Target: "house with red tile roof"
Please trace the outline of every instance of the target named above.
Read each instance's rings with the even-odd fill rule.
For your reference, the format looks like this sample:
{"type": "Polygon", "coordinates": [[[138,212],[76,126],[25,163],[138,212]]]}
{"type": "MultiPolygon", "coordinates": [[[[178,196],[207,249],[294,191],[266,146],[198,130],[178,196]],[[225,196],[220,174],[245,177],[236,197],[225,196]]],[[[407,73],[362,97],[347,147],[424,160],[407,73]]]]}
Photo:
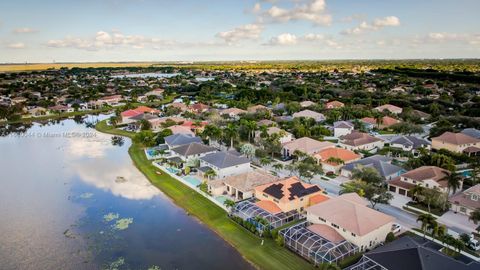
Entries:
{"type": "Polygon", "coordinates": [[[328,109],[336,109],[341,108],[345,106],[344,103],[343,103],[339,101],[334,101],[336,100],[328,102],[325,104],[325,108],[328,109]]]}
{"type": "Polygon", "coordinates": [[[389,116],[384,116],[383,118],[382,116],[380,123],[377,123],[377,119],[370,117],[365,117],[359,120],[367,124],[369,124],[373,126],[377,126],[380,130],[381,129],[387,128],[393,125],[401,122],[401,121],[396,119],[389,116]]]}
{"type": "Polygon", "coordinates": [[[199,114],[203,113],[209,110],[211,108],[207,105],[202,103],[196,103],[189,106],[190,111],[194,113],[199,114]]]}
{"type": "Polygon", "coordinates": [[[302,213],[306,207],[312,205],[312,202],[317,203],[330,199],[324,195],[322,189],[316,185],[305,183],[299,180],[298,177],[294,176],[278,181],[255,187],[255,198],[259,200],[256,204],[261,208],[273,214],[281,212],[288,212],[295,210],[302,213]]]}
{"type": "Polygon", "coordinates": [[[325,149],[313,155],[318,161],[322,166],[322,168],[325,173],[330,172],[337,174],[339,173],[342,166],[360,159],[361,156],[349,150],[341,148],[335,148],[331,148],[325,149]]]}

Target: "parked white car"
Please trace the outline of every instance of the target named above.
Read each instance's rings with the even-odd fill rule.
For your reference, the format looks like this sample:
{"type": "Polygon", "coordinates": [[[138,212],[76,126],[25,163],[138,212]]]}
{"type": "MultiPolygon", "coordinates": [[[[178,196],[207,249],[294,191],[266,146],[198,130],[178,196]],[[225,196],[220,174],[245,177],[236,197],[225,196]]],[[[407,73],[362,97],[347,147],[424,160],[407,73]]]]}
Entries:
{"type": "Polygon", "coordinates": [[[477,251],[479,251],[480,249],[480,242],[476,239],[475,238],[473,234],[470,235],[469,247],[474,250],[477,251]]]}
{"type": "Polygon", "coordinates": [[[395,234],[400,232],[402,228],[402,226],[396,223],[395,222],[392,226],[392,232],[395,234]]]}

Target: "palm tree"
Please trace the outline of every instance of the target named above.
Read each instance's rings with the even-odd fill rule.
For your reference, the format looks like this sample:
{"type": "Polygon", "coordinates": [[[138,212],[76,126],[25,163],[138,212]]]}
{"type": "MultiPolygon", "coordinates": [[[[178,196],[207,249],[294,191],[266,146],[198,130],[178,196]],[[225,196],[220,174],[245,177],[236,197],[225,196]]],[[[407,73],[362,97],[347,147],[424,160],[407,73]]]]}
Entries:
{"type": "Polygon", "coordinates": [[[318,268],[321,270],[341,270],[341,269],[337,264],[331,263],[322,263],[318,265],[318,268]]]}
{"type": "Polygon", "coordinates": [[[270,158],[266,157],[262,158],[261,157],[260,161],[259,161],[262,166],[266,166],[272,163],[272,160],[270,158]]]}
{"type": "Polygon", "coordinates": [[[409,190],[409,192],[411,195],[414,202],[418,202],[418,197],[423,193],[424,189],[425,188],[419,185],[417,185],[413,187],[409,190]]]}
{"type": "Polygon", "coordinates": [[[235,202],[232,200],[228,199],[224,201],[224,205],[228,208],[231,208],[235,206],[235,202]]]}
{"type": "Polygon", "coordinates": [[[222,137],[222,133],[221,129],[213,125],[206,125],[202,133],[209,141],[210,144],[212,140],[215,141],[222,137]]]}
{"type": "Polygon", "coordinates": [[[434,217],[430,214],[427,214],[423,213],[418,216],[417,221],[418,223],[419,221],[423,224],[421,224],[421,229],[423,232],[423,236],[425,239],[425,236],[427,228],[436,222],[434,217]]]}
{"type": "Polygon", "coordinates": [[[475,209],[473,212],[470,213],[469,220],[473,221],[475,223],[473,224],[478,224],[478,223],[480,220],[480,208],[475,209]]]}
{"type": "Polygon", "coordinates": [[[446,193],[450,195],[451,191],[454,195],[455,194],[457,190],[461,188],[462,183],[462,179],[459,174],[453,171],[448,175],[446,176],[444,180],[447,180],[447,185],[448,191],[448,192],[446,193]]]}
{"type": "Polygon", "coordinates": [[[114,127],[116,127],[116,126],[118,123],[118,117],[114,116],[111,116],[109,120],[110,124],[114,127]]]}
{"type": "Polygon", "coordinates": [[[217,176],[216,172],[212,169],[210,169],[204,173],[204,177],[205,175],[209,181],[210,179],[215,177],[216,176],[217,176]]]}
{"type": "Polygon", "coordinates": [[[327,162],[339,165],[342,164],[344,164],[344,160],[340,158],[333,157],[329,157],[326,161],[327,162]]]}
{"type": "Polygon", "coordinates": [[[284,165],[280,163],[276,163],[271,166],[275,169],[274,170],[278,172],[278,171],[282,170],[284,166],[282,166],[284,165]]]}
{"type": "Polygon", "coordinates": [[[224,136],[228,139],[230,140],[230,148],[233,148],[234,139],[238,136],[238,128],[235,124],[231,123],[230,122],[224,130],[224,136]]]}

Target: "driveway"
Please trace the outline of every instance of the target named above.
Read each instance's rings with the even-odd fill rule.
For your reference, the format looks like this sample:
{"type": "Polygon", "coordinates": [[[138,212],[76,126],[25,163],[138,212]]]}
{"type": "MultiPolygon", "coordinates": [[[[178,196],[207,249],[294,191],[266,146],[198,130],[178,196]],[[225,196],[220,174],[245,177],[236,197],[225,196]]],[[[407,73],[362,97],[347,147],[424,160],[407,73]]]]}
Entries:
{"type": "Polygon", "coordinates": [[[461,233],[465,232],[466,233],[470,233],[476,229],[479,225],[476,225],[472,222],[468,220],[468,216],[457,213],[455,213],[452,211],[448,211],[448,212],[441,216],[438,221],[444,224],[448,227],[457,232],[461,233]]]}

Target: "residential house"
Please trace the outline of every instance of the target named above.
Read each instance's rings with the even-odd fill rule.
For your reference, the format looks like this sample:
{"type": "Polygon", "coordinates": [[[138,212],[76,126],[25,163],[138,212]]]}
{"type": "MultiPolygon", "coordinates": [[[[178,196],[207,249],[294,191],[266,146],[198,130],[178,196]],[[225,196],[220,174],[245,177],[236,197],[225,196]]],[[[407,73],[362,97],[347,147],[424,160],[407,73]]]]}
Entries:
{"type": "Polygon", "coordinates": [[[354,129],[354,124],[350,122],[346,121],[336,121],[333,126],[334,128],[334,137],[337,138],[341,137],[342,136],[350,134],[354,129]]]}
{"type": "Polygon", "coordinates": [[[172,131],[172,134],[183,134],[188,135],[195,136],[195,134],[188,126],[178,125],[174,125],[167,128],[172,131]]]}
{"type": "Polygon", "coordinates": [[[412,113],[412,115],[418,118],[423,121],[424,121],[430,118],[431,115],[427,113],[417,110],[413,110],[412,113]]]}
{"type": "Polygon", "coordinates": [[[302,101],[301,103],[300,101],[300,106],[303,108],[307,108],[315,105],[317,104],[311,101],[302,101]]]}
{"type": "Polygon", "coordinates": [[[179,102],[173,102],[168,105],[168,107],[171,107],[179,109],[180,112],[185,112],[189,110],[188,106],[186,104],[179,102]]]}
{"type": "Polygon", "coordinates": [[[121,116],[122,124],[126,124],[131,123],[136,121],[130,118],[136,116],[143,114],[142,113],[134,110],[127,110],[123,112],[122,111],[121,116]]]}
{"type": "Polygon", "coordinates": [[[252,170],[249,159],[245,157],[236,155],[230,152],[223,152],[212,153],[200,158],[201,166],[200,170],[201,174],[203,174],[211,169],[215,172],[216,176],[215,178],[224,178],[233,175],[244,173],[252,170]]]}
{"type": "Polygon", "coordinates": [[[189,106],[190,111],[196,114],[200,114],[208,111],[211,108],[207,105],[202,103],[196,103],[189,106]]]}
{"type": "Polygon", "coordinates": [[[412,188],[418,185],[427,188],[434,188],[446,194],[448,191],[448,182],[447,178],[450,173],[449,171],[435,166],[423,166],[407,172],[403,174],[388,181],[388,185],[389,191],[405,196],[411,196],[408,191],[412,188]]]}
{"type": "Polygon", "coordinates": [[[373,109],[376,111],[381,112],[387,111],[393,114],[398,114],[402,113],[403,109],[394,105],[388,104],[383,105],[379,106],[373,109]]]}
{"type": "Polygon", "coordinates": [[[346,165],[341,168],[341,175],[348,178],[351,178],[354,170],[363,168],[367,167],[374,168],[384,180],[389,180],[394,178],[402,174],[402,173],[406,171],[402,168],[390,163],[392,162],[392,158],[380,155],[376,155],[358,160],[350,163],[346,165]]]}
{"type": "Polygon", "coordinates": [[[384,142],[382,139],[374,137],[366,133],[361,132],[357,131],[354,131],[349,134],[339,137],[339,145],[343,148],[353,151],[358,150],[363,150],[370,151],[376,149],[380,149],[384,147],[384,142]]]}
{"type": "Polygon", "coordinates": [[[398,120],[389,116],[385,116],[381,118],[379,122],[377,122],[377,119],[370,117],[365,117],[359,120],[366,124],[370,124],[370,125],[378,127],[380,129],[388,128],[393,125],[400,123],[401,121],[398,120]]]}
{"type": "Polygon", "coordinates": [[[314,111],[308,110],[302,110],[304,111],[297,112],[292,115],[294,119],[295,118],[299,118],[301,117],[314,119],[317,122],[321,122],[326,120],[326,117],[322,114],[314,111]]]}
{"type": "Polygon", "coordinates": [[[341,108],[345,106],[344,103],[343,103],[339,101],[334,101],[336,100],[328,102],[325,104],[325,108],[328,109],[337,109],[341,108]]]}
{"type": "Polygon", "coordinates": [[[110,96],[107,96],[99,98],[95,103],[96,106],[104,106],[102,105],[116,106],[120,105],[120,103],[123,98],[121,95],[114,95],[110,96]]]}
{"type": "Polygon", "coordinates": [[[65,113],[74,112],[74,108],[72,108],[67,106],[61,105],[54,105],[56,106],[49,107],[48,110],[53,113],[65,113]]]}
{"type": "Polygon", "coordinates": [[[331,148],[335,147],[335,144],[325,141],[320,141],[307,137],[303,137],[283,144],[282,149],[282,155],[285,157],[289,157],[293,155],[295,151],[299,151],[309,155],[312,155],[324,149],[331,148]]]}
{"type": "MultiPolygon", "coordinates": [[[[294,138],[292,134],[288,132],[277,127],[268,127],[266,131],[269,136],[273,135],[274,134],[278,134],[282,137],[279,138],[279,142],[282,144],[284,144],[293,140],[294,138]]],[[[262,131],[257,131],[256,130],[255,135],[256,140],[259,140],[261,137],[262,131]]]]}
{"type": "Polygon", "coordinates": [[[347,193],[314,205],[307,208],[307,221],[312,224],[323,225],[318,228],[321,234],[322,231],[331,232],[320,227],[326,226],[336,231],[339,238],[343,239],[355,245],[362,251],[373,248],[385,241],[387,235],[391,230],[395,218],[375,210],[367,206],[368,202],[355,193],[347,193]]]}
{"type": "Polygon", "coordinates": [[[248,112],[246,111],[241,109],[235,108],[230,108],[222,110],[218,113],[220,113],[220,115],[226,115],[230,118],[235,119],[239,119],[239,116],[248,112]]]}
{"type": "Polygon", "coordinates": [[[389,141],[389,144],[391,147],[398,148],[404,151],[414,153],[412,154],[417,154],[419,149],[421,148],[425,149],[430,150],[431,147],[431,143],[425,139],[414,136],[399,136],[394,138],[389,141]]]}
{"type": "Polygon", "coordinates": [[[172,154],[176,155],[176,156],[180,157],[183,162],[190,163],[206,155],[211,153],[215,153],[217,150],[216,148],[197,142],[193,142],[193,143],[181,145],[171,149],[172,154]]]}
{"type": "Polygon", "coordinates": [[[226,177],[222,179],[214,180],[208,182],[208,191],[214,196],[224,195],[228,195],[236,201],[243,200],[254,197],[254,188],[262,185],[272,183],[278,180],[278,178],[262,170],[256,170],[226,177]]]}
{"type": "Polygon", "coordinates": [[[321,151],[313,155],[318,161],[322,166],[323,172],[327,173],[331,172],[337,174],[339,173],[341,168],[344,164],[348,164],[355,161],[360,160],[361,156],[349,150],[340,148],[329,148],[321,151]]]}
{"type": "Polygon", "coordinates": [[[146,93],[145,94],[146,97],[153,96],[158,99],[162,99],[163,98],[164,90],[165,89],[157,88],[153,90],[146,93]]]}
{"type": "Polygon", "coordinates": [[[174,134],[164,138],[165,142],[165,144],[170,148],[168,149],[172,149],[178,146],[184,145],[196,142],[200,144],[203,140],[199,137],[183,134],[174,134]]]}
{"type": "Polygon", "coordinates": [[[29,100],[28,99],[24,97],[17,97],[13,98],[10,100],[13,106],[14,105],[25,103],[29,100]]]}
{"type": "Polygon", "coordinates": [[[255,197],[259,200],[256,205],[270,213],[275,214],[281,212],[287,213],[291,211],[304,212],[304,209],[309,206],[322,201],[329,200],[323,193],[322,189],[315,185],[302,182],[296,177],[294,176],[272,183],[270,183],[255,187],[255,197]]]}
{"type": "Polygon", "coordinates": [[[403,236],[403,237],[363,254],[361,259],[356,264],[344,269],[349,270],[364,270],[368,269],[375,270],[438,270],[473,270],[480,269],[480,264],[472,260],[468,263],[454,258],[445,254],[441,249],[437,250],[438,245],[430,241],[426,241],[420,237],[403,236]]]}
{"type": "Polygon", "coordinates": [[[471,187],[464,191],[454,195],[449,198],[450,205],[450,209],[455,212],[470,216],[471,213],[477,209],[480,209],[480,184],[478,184],[472,187],[471,187]]]}
{"type": "Polygon", "coordinates": [[[276,122],[272,121],[273,120],[264,119],[259,121],[258,120],[257,125],[258,127],[265,126],[269,127],[272,126],[276,126],[276,122]]]}
{"type": "Polygon", "coordinates": [[[267,107],[262,105],[253,105],[255,106],[251,106],[247,108],[247,112],[250,113],[256,113],[260,111],[267,111],[271,110],[267,107]]]}
{"type": "Polygon", "coordinates": [[[30,109],[29,108],[28,113],[33,117],[38,117],[43,116],[48,114],[48,110],[42,107],[35,107],[30,109]]]}
{"type": "Polygon", "coordinates": [[[475,138],[465,134],[461,133],[446,132],[441,135],[437,137],[432,138],[432,148],[437,150],[444,149],[457,153],[476,154],[480,152],[480,139],[475,138]]]}

